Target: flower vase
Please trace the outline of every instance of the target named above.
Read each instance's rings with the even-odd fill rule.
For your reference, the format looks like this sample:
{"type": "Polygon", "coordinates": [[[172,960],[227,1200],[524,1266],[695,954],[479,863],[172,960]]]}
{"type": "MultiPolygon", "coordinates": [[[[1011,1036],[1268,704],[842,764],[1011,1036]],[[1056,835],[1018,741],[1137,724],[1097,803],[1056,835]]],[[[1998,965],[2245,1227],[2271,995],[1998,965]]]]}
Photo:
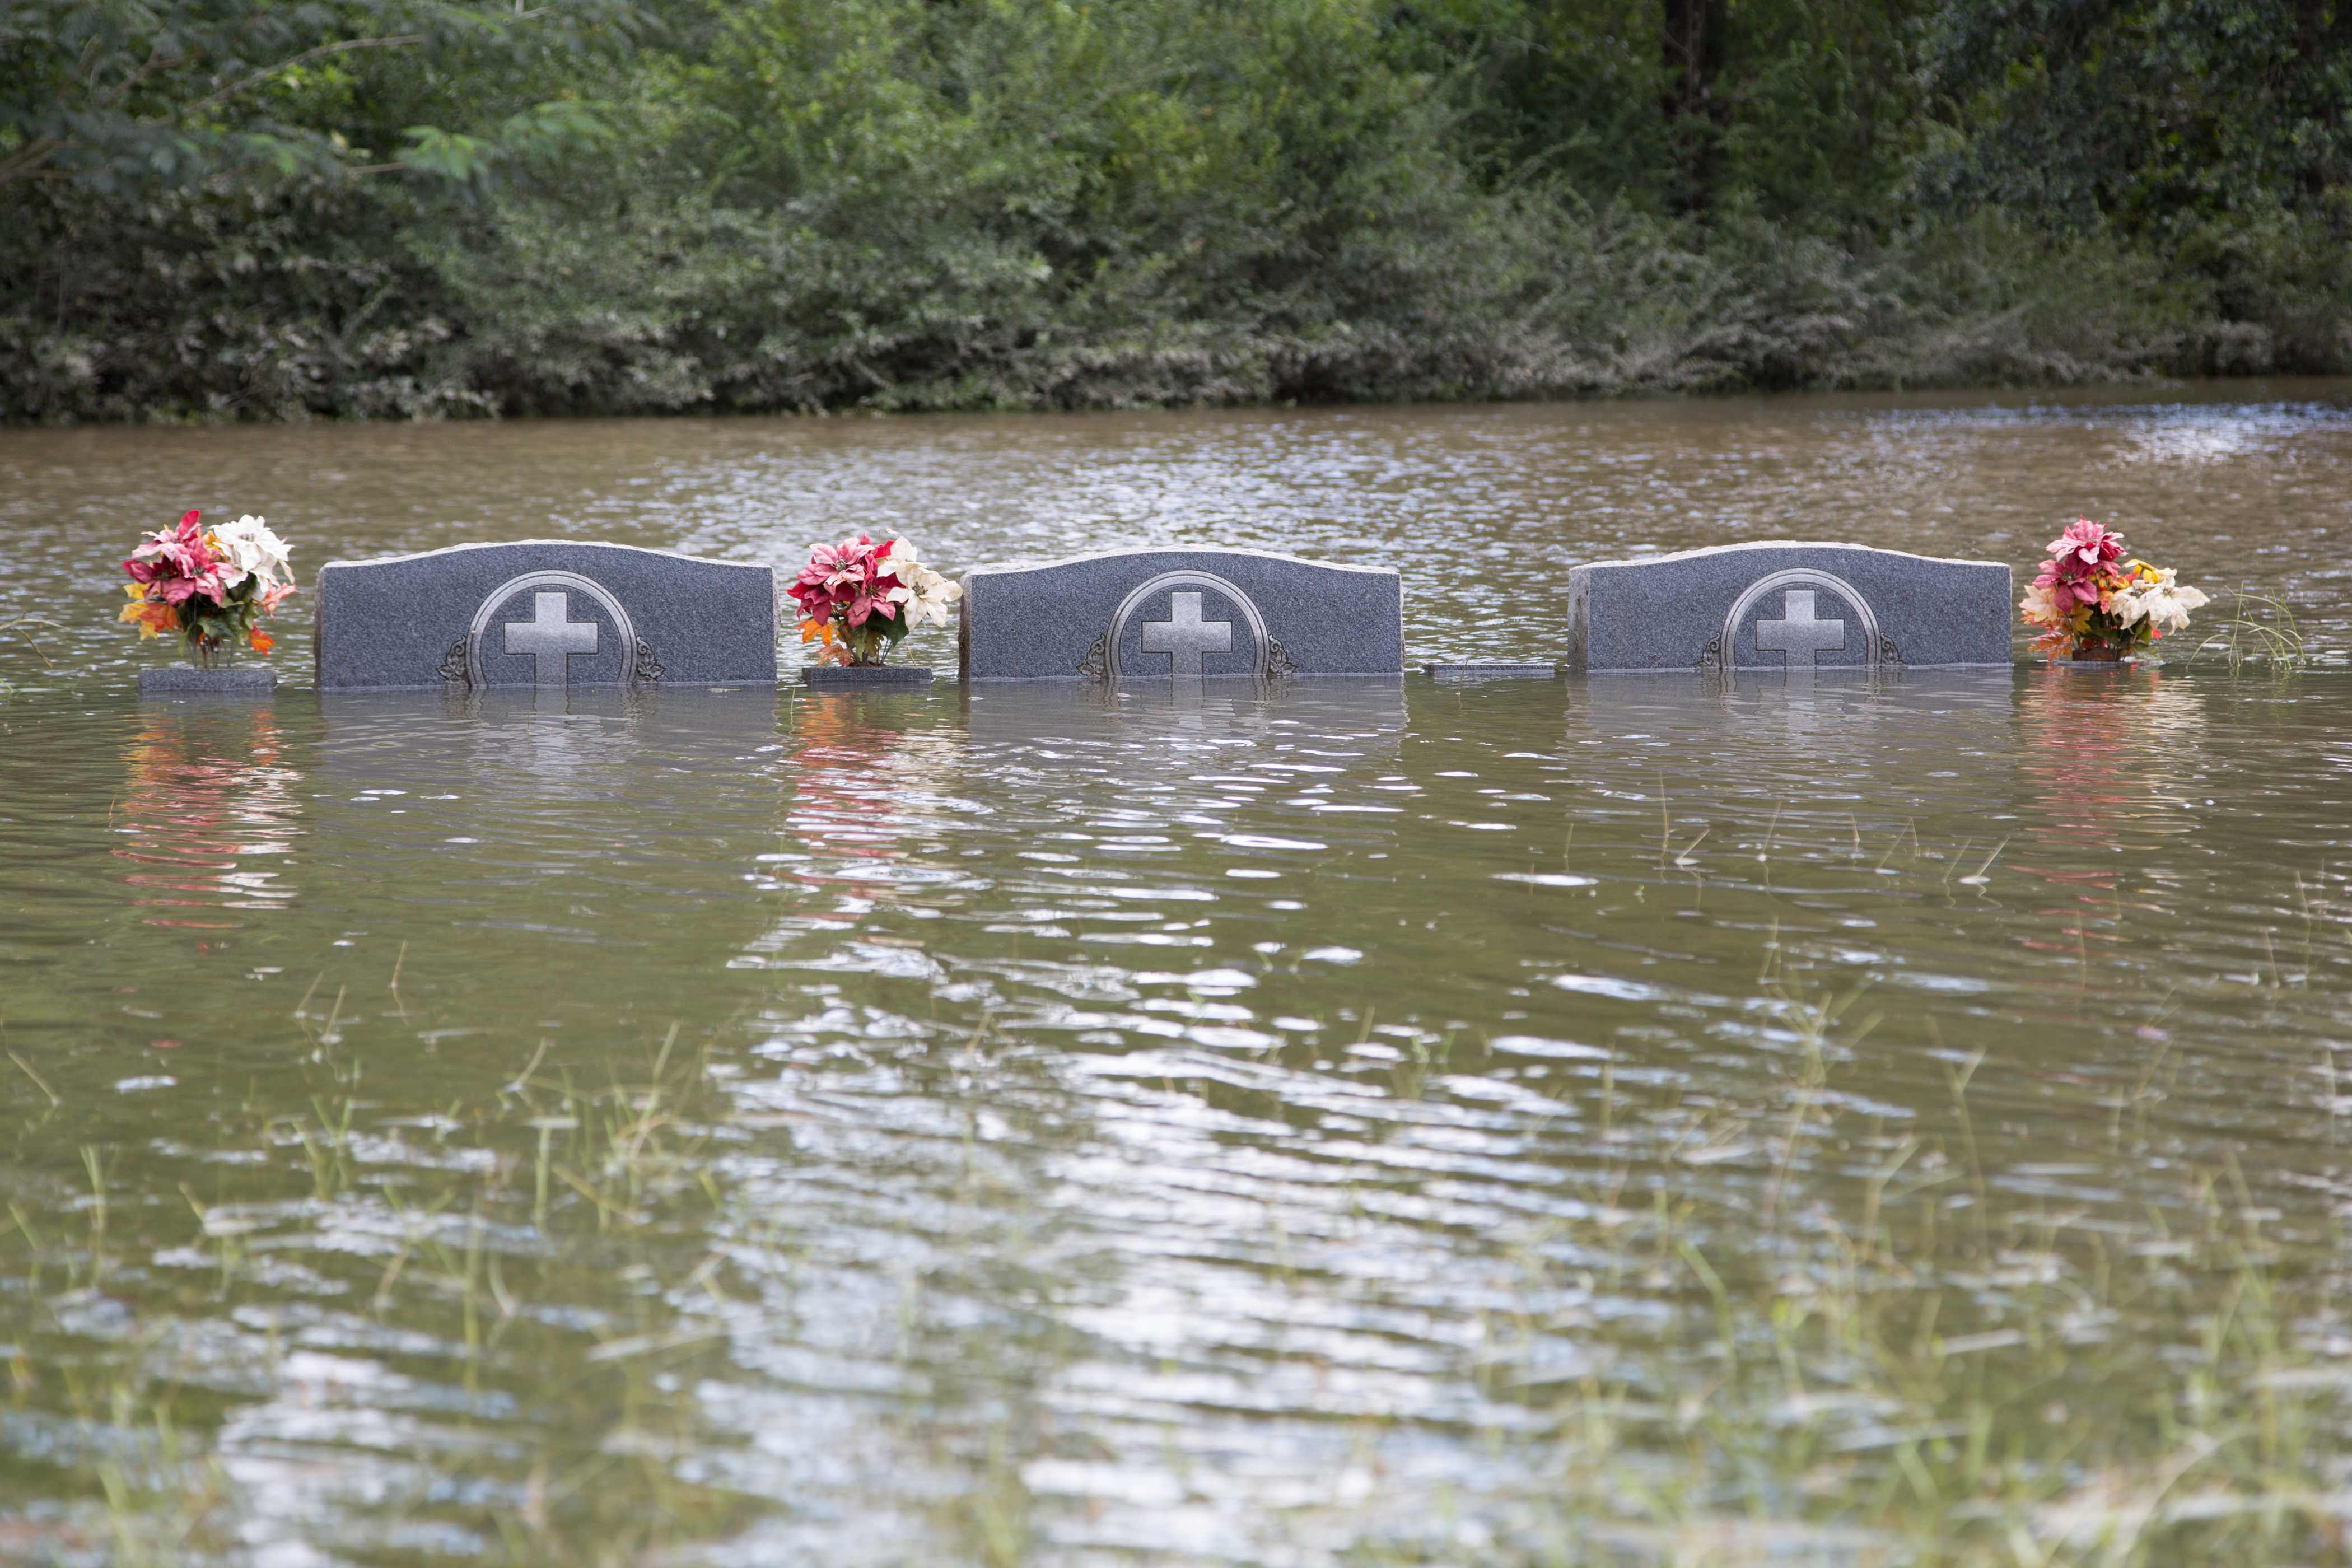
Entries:
{"type": "Polygon", "coordinates": [[[138,685],[141,696],[225,695],[241,697],[267,696],[273,692],[278,683],[275,671],[268,668],[239,668],[233,666],[233,649],[226,638],[191,637],[186,641],[189,663],[140,671],[138,685]]]}
{"type": "Polygon", "coordinates": [[[803,684],[815,691],[908,691],[929,687],[935,676],[929,667],[903,665],[892,666],[876,662],[857,664],[806,666],[802,672],[803,684]]]}
{"type": "Polygon", "coordinates": [[[1550,680],[1558,679],[1560,672],[1557,662],[1505,661],[1484,660],[1476,661],[1425,663],[1422,668],[1424,673],[1437,681],[1445,683],[1483,681],[1503,679],[1529,679],[1550,680]]]}
{"type": "Polygon", "coordinates": [[[2077,644],[2070,657],[2050,660],[2054,668],[2086,669],[2118,669],[2127,667],[2130,660],[2124,646],[2114,642],[2087,640],[2077,644]]]}
{"type": "Polygon", "coordinates": [[[278,682],[275,671],[266,667],[229,667],[225,664],[203,665],[191,663],[141,669],[137,687],[142,697],[172,696],[204,696],[265,697],[273,693],[278,682]]]}

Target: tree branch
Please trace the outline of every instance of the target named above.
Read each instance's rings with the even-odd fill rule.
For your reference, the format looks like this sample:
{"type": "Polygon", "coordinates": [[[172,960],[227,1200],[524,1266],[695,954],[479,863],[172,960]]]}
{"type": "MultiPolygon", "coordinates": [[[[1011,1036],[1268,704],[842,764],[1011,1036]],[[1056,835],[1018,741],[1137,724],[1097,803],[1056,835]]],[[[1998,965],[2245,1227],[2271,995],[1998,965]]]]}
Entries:
{"type": "Polygon", "coordinates": [[[170,57],[155,56],[134,70],[114,88],[97,100],[110,108],[118,104],[142,81],[162,70],[189,63],[193,57],[184,55],[170,57]]]}
{"type": "Polygon", "coordinates": [[[405,47],[425,41],[423,34],[411,34],[375,38],[348,40],[319,46],[255,72],[176,111],[176,119],[203,112],[249,89],[292,69],[311,59],[342,52],[376,47],[405,47]]]}
{"type": "Polygon", "coordinates": [[[63,145],[59,138],[47,136],[35,139],[5,161],[0,161],[0,185],[32,174],[63,145]]]}

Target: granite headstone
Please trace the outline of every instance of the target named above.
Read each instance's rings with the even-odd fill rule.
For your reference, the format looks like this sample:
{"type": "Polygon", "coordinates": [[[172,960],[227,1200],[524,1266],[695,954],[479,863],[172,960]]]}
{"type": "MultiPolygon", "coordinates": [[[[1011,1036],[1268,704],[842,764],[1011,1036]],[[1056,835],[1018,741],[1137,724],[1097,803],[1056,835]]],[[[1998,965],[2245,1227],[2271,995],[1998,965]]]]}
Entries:
{"type": "Polygon", "coordinates": [[[1334,565],[1253,550],[1180,549],[1129,550],[1034,566],[981,569],[965,577],[959,661],[963,679],[1085,679],[1114,685],[1149,682],[1169,685],[1223,678],[1402,676],[1403,666],[1401,582],[1395,570],[1334,565]]]}
{"type": "Polygon", "coordinates": [[[318,573],[315,599],[317,684],[321,690],[529,688],[776,685],[776,582],[772,566],[709,560],[610,543],[531,541],[469,545],[356,563],[330,562],[318,573]]]}
{"type": "Polygon", "coordinates": [[[1594,673],[1664,671],[1814,673],[2009,665],[2011,661],[2010,567],[2000,563],[1934,558],[1841,543],[1771,541],[1576,566],[1570,571],[1570,668],[1594,673]]]}

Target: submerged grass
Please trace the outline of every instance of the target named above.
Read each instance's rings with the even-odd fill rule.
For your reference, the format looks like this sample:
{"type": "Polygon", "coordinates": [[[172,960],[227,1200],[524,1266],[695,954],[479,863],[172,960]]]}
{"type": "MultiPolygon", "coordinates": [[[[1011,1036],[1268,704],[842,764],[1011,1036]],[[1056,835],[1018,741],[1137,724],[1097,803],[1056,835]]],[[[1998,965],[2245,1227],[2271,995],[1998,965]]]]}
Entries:
{"type": "MultiPolygon", "coordinates": [[[[2337,1561],[2345,1531],[2341,1400],[2352,1375],[2316,1358],[2305,1342],[2326,1308],[2280,1270],[2281,1250],[2210,1172],[2194,1173],[2196,1226],[2180,1235],[2160,1215],[2131,1232],[2077,1215],[2021,1213],[1986,1226],[1952,1212],[1949,1194],[1980,1190],[1971,1136],[1958,1152],[1904,1137],[1867,1173],[1868,1204],[1853,1225],[1817,1205],[1786,1217],[1790,1241],[1780,1266],[1737,1238],[1742,1216],[1677,1200],[1654,1184],[1650,1206],[1627,1200],[1646,1184],[1640,1165],[1618,1161],[1580,1182],[1594,1219],[1534,1233],[1517,1249],[1529,1302],[1568,1303],[1528,1311],[1507,1326],[1533,1363],[1538,1341],[1594,1332],[1588,1302],[1648,1288],[1679,1291],[1684,1377],[1665,1385],[1622,1352],[1567,1387],[1512,1389],[1542,1418],[1547,1490],[1528,1502],[1508,1560],[1532,1562],[2128,1563],[2152,1561],[2337,1561]],[[1562,1267],[1564,1256],[1611,1259],[1598,1274],[1562,1267]]],[[[1840,1120],[1804,1095],[1792,1114],[1816,1143],[1832,1140],[1840,1120]]],[[[1373,1552],[1384,1563],[1452,1560],[1442,1553],[1373,1552]]],[[[1969,1075],[1957,1073],[1953,1099],[1965,1107],[1969,1075]]]]}
{"type": "Polygon", "coordinates": [[[2198,653],[2220,652],[2233,677],[2251,665],[2280,677],[2305,668],[2311,659],[2292,607],[2284,598],[2261,594],[2242,586],[2231,595],[2231,616],[2227,625],[2200,644],[2198,653]]]}
{"type": "MultiPolygon", "coordinates": [[[[2352,1385],[2330,1269],[2343,1238],[2283,1236],[2236,1164],[2180,1162],[2153,1121],[2181,1058],[2162,1030],[2175,996],[2151,999],[2148,1049],[2095,1097],[2112,1156],[2172,1170],[2178,1200],[2135,1214],[2042,1201],[1987,1158],[1987,1141],[2035,1086],[1927,1030],[1916,1116],[1895,1121],[1848,1077],[1901,1016],[1866,985],[1823,986],[1783,935],[1778,915],[1723,1012],[1753,1054],[1752,1091],[1710,1101],[1609,1051],[1576,1063],[1575,1124],[1592,1129],[1534,1219],[1506,1235],[1457,1238],[1463,1268],[1500,1261],[1499,1286],[1451,1365],[1463,1415],[1367,1427],[1350,1466],[1410,1465],[1413,1442],[1471,1438],[1493,1468],[1483,1489],[1445,1499],[1398,1483],[1284,1516],[1304,1551],[1364,1563],[2128,1564],[2341,1561],[2348,1501],[2343,1400],[2352,1385]]],[[[747,1108],[718,1053],[721,1031],[677,1028],[585,1062],[539,1039],[486,1096],[440,1106],[367,1068],[346,1004],[358,982],[319,977],[296,1010],[309,1109],[221,1130],[241,1159],[181,1183],[168,1205],[110,1148],[80,1143],[81,1192],[12,1209],[9,1417],[44,1444],[13,1441],[0,1489],[0,1544],[30,1541],[29,1561],[246,1562],[257,1522],[285,1516],[255,1488],[320,1485],[244,1437],[237,1479],[220,1446],[239,1412],[328,1411],[415,1421],[403,1447],[302,1443],[308,1464],[370,1499],[319,1494],[357,1557],[543,1563],[677,1563],[742,1553],[789,1500],[735,1485],[729,1456],[756,1436],[713,1419],[707,1388],[769,1378],[746,1352],[805,1347],[762,1300],[762,1279],[795,1271],[813,1238],[737,1188],[736,1158],[791,1143],[793,1116],[747,1108]],[[378,1365],[380,1383],[320,1369],[339,1356],[378,1365]]],[[[936,1384],[871,1419],[909,1427],[942,1480],[926,1517],[940,1562],[1057,1561],[1057,1530],[1089,1506],[1033,1485],[1027,1466],[1046,1452],[1146,1462],[1110,1430],[1045,1436],[994,1394],[944,1417],[936,1384]]],[[[1708,878],[1773,900],[1776,863],[1798,859],[1780,811],[1749,827],[1677,822],[1662,788],[1656,838],[1579,854],[1585,871],[1675,886],[1708,878]]],[[[1879,849],[1856,819],[1814,860],[1946,907],[1990,897],[2007,841],[1937,844],[1906,823],[1879,849]]],[[[1414,1032],[1386,1081],[1400,1098],[1439,1097],[1481,1048],[1452,1027],[1414,1032]]],[[[983,1095],[1024,1045],[987,1010],[935,1048],[983,1095]]],[[[1259,1268],[1346,1308],[1366,1287],[1295,1253],[1278,1212],[1259,1268]]],[[[983,1175],[968,1138],[950,1202],[1033,1223],[1046,1198],[983,1175]]],[[[898,1352],[936,1380],[973,1371],[924,1362],[926,1280],[898,1281],[898,1352]]],[[[21,1059],[23,1125],[47,1128],[70,1100],[21,1059]]],[[[1051,1379],[1011,1345],[990,1387],[1051,1379]]],[[[2296,879],[2305,949],[2335,912],[2296,879]]],[[[1369,1000],[1335,1040],[1385,1040],[1369,1000]]],[[[1190,1458],[1171,1436],[1161,1459],[1180,1497],[1190,1458]]],[[[1359,1194],[1347,1223],[1378,1223],[1359,1194]]]]}
{"type": "Polygon", "coordinates": [[[444,1117],[394,1116],[356,1092],[358,1058],[335,1049],[337,1009],[306,1023],[320,1093],[307,1117],[266,1117],[255,1129],[261,1148],[299,1149],[304,1189],[289,1189],[282,1162],[265,1193],[206,1199],[184,1181],[178,1189],[195,1235],[128,1264],[110,1229],[116,1184],[97,1147],[83,1152],[90,1185],[75,1236],[54,1235],[16,1205],[15,1281],[37,1304],[14,1353],[12,1399],[19,1413],[58,1423],[61,1493],[83,1502],[52,1525],[9,1524],[60,1562],[103,1536],[110,1563],[241,1562],[249,1505],[207,1446],[235,1405],[281,1400],[302,1385],[283,1331],[317,1318],[284,1283],[289,1242],[313,1268],[303,1231],[360,1258],[343,1295],[345,1334],[394,1336],[416,1347],[394,1359],[449,1378],[468,1426],[513,1399],[572,1412],[577,1425],[547,1428],[526,1458],[489,1463],[467,1488],[481,1502],[453,1508],[418,1497],[408,1505],[501,1562],[637,1563],[673,1545],[725,1537],[751,1510],[749,1500],[688,1478],[692,1450],[704,1440],[672,1381],[726,1336],[691,1306],[722,1301],[720,1254],[708,1250],[698,1226],[723,1193],[707,1161],[712,1097],[706,1049],[682,1051],[674,1027],[639,1066],[591,1089],[530,1062],[495,1102],[444,1117]],[[259,1336],[207,1344],[203,1323],[266,1322],[259,1336]],[[208,1285],[194,1286],[187,1264],[199,1257],[208,1285]]]}

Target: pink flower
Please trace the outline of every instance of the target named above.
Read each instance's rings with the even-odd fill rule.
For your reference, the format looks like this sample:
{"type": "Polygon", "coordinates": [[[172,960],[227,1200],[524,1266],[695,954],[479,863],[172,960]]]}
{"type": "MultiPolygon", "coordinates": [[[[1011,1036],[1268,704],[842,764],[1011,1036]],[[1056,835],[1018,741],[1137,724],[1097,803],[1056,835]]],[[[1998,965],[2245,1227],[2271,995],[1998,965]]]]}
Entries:
{"type": "Polygon", "coordinates": [[[2045,549],[2056,560],[2061,574],[2068,576],[2085,575],[2123,558],[2125,545],[2118,535],[2086,518],[2078,518],[2059,539],[2052,542],[2045,549]]]}
{"type": "Polygon", "coordinates": [[[2045,563],[2041,574],[2037,576],[2034,586],[2047,592],[2063,614],[2075,603],[2097,604],[2101,596],[2101,586],[2091,577],[2063,574],[2056,563],[2045,563]]]}
{"type": "Polygon", "coordinates": [[[152,586],[163,602],[176,605],[200,594],[218,604],[225,604],[229,587],[220,570],[226,563],[208,547],[199,523],[200,512],[191,509],[173,529],[149,533],[123,565],[128,575],[136,583],[152,586]]]}
{"type": "Polygon", "coordinates": [[[827,603],[845,597],[867,579],[873,552],[871,541],[861,535],[858,539],[834,545],[821,543],[812,546],[810,558],[789,591],[804,603],[814,601],[827,603]]]}
{"type": "Polygon", "coordinates": [[[2051,558],[2042,563],[2034,586],[2046,592],[2063,613],[2076,605],[2104,606],[2110,593],[2121,583],[2120,570],[2116,564],[2123,556],[2123,542],[2117,535],[2088,519],[2079,519],[2046,547],[2051,558]]]}
{"type": "Polygon", "coordinates": [[[863,626],[870,617],[877,616],[886,621],[895,619],[898,605],[877,594],[861,593],[849,603],[846,622],[852,627],[863,626]]]}
{"type": "Polygon", "coordinates": [[[808,563],[786,591],[810,619],[828,620],[839,613],[849,626],[860,626],[877,614],[885,620],[896,618],[896,606],[886,595],[898,585],[896,578],[880,570],[890,545],[863,533],[835,545],[814,544],[808,563]]]}
{"type": "Polygon", "coordinates": [[[200,595],[210,599],[216,605],[225,605],[226,591],[216,570],[208,568],[202,575],[188,577],[174,577],[163,580],[160,586],[163,599],[168,604],[178,605],[200,595]]]}
{"type": "Polygon", "coordinates": [[[212,558],[199,524],[200,511],[193,509],[184,514],[175,528],[146,534],[131,560],[143,563],[161,561],[174,574],[194,575],[201,572],[212,558]]]}

